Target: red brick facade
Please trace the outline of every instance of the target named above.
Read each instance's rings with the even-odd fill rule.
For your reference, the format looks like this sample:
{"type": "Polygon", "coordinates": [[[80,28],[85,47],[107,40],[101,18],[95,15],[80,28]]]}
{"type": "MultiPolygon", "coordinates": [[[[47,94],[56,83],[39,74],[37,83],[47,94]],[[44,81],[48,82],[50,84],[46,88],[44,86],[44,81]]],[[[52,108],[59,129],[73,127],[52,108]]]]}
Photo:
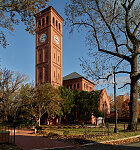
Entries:
{"type": "Polygon", "coordinates": [[[45,9],[38,14],[36,16],[36,25],[37,29],[36,34],[36,84],[45,83],[50,83],[55,87],[62,85],[62,27],[63,19],[52,6],[49,6],[49,7],[45,9]]]}
{"type": "Polygon", "coordinates": [[[103,111],[104,117],[106,117],[110,115],[110,98],[107,93],[105,87],[104,89],[100,91],[100,100],[99,109],[102,113],[103,111]]]}
{"type": "Polygon", "coordinates": [[[89,92],[94,90],[94,88],[95,84],[83,77],[82,79],[82,77],[80,78],[73,79],[67,80],[63,80],[63,86],[64,86],[68,89],[76,89],[80,90],[89,91],[89,92]]]}

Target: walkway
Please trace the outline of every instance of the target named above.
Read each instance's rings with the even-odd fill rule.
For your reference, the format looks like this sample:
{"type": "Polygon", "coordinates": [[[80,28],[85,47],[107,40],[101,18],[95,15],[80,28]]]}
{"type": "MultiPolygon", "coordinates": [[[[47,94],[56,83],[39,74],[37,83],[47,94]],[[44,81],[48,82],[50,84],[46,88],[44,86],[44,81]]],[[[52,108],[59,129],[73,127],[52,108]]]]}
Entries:
{"type": "Polygon", "coordinates": [[[20,147],[24,150],[38,149],[45,148],[61,147],[68,146],[73,146],[72,144],[64,142],[51,139],[50,139],[43,137],[39,136],[35,136],[33,133],[33,131],[29,130],[16,130],[16,142],[15,144],[19,147],[20,147]]]}

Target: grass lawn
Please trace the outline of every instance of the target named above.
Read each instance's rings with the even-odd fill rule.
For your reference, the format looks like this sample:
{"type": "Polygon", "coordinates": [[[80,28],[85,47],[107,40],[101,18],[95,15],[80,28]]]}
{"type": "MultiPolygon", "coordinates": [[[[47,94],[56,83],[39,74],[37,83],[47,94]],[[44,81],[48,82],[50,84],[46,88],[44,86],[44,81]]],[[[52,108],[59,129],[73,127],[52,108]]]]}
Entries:
{"type": "MultiPolygon", "coordinates": [[[[42,126],[44,130],[44,134],[49,134],[53,136],[53,135],[57,136],[56,135],[63,137],[72,138],[74,137],[75,139],[76,137],[94,141],[95,142],[101,142],[106,141],[115,140],[123,138],[127,138],[133,136],[140,135],[140,124],[138,127],[136,132],[132,132],[124,131],[124,124],[118,124],[118,133],[114,133],[114,129],[115,125],[113,124],[109,124],[109,131],[107,127],[102,128],[98,127],[95,128],[94,126],[86,126],[86,138],[85,135],[85,127],[77,126],[79,125],[71,126],[42,126]],[[108,135],[109,132],[109,136],[108,135]]],[[[126,124],[125,126],[125,130],[127,128],[126,124]]]]}

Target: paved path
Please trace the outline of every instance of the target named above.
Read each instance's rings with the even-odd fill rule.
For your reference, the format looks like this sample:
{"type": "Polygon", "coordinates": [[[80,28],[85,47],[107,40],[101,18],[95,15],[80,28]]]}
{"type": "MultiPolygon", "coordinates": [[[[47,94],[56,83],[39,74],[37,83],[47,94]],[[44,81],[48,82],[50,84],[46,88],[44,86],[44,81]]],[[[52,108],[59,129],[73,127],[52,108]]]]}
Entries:
{"type": "Polygon", "coordinates": [[[35,136],[33,133],[32,135],[33,131],[29,130],[16,130],[16,142],[15,144],[19,147],[23,148],[23,150],[39,149],[44,148],[62,147],[67,146],[73,146],[72,144],[60,141],[54,140],[49,139],[44,137],[39,136],[35,136]]]}

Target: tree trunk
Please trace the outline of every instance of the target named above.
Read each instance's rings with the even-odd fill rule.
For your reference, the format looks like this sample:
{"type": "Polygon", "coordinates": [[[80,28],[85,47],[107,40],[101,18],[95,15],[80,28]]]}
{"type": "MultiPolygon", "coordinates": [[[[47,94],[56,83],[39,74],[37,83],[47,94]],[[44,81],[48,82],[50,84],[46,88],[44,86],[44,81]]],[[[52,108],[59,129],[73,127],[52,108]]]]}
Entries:
{"type": "Polygon", "coordinates": [[[138,82],[135,77],[138,73],[138,66],[137,59],[138,61],[138,56],[134,56],[132,57],[131,68],[131,81],[130,96],[130,106],[129,104],[130,111],[130,121],[128,127],[129,130],[135,131],[137,127],[138,115],[138,82]]]}
{"type": "Polygon", "coordinates": [[[39,118],[39,122],[38,120],[39,126],[40,128],[40,116],[39,118]]]}

